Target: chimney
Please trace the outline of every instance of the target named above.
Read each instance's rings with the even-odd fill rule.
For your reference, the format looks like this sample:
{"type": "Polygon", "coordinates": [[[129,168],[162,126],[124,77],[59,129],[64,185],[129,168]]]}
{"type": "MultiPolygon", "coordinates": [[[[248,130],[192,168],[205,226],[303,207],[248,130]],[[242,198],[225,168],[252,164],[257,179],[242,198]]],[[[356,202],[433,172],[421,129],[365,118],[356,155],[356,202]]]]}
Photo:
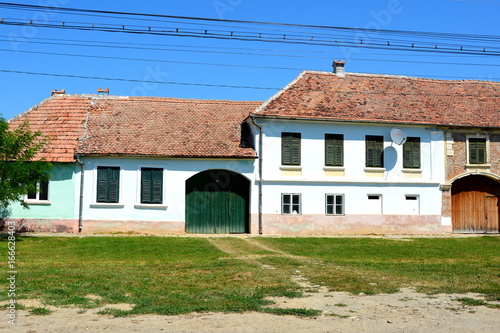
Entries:
{"type": "Polygon", "coordinates": [[[56,95],[65,94],[65,89],[61,89],[59,92],[57,89],[53,89],[55,90],[52,90],[52,95],[56,95]]]}
{"type": "Polygon", "coordinates": [[[345,67],[345,61],[341,60],[334,60],[332,66],[333,64],[333,71],[337,76],[341,77],[345,76],[345,70],[344,65],[345,67]]]}
{"type": "Polygon", "coordinates": [[[99,88],[101,87],[97,88],[98,95],[99,94],[105,94],[109,95],[109,88],[99,88]]]}

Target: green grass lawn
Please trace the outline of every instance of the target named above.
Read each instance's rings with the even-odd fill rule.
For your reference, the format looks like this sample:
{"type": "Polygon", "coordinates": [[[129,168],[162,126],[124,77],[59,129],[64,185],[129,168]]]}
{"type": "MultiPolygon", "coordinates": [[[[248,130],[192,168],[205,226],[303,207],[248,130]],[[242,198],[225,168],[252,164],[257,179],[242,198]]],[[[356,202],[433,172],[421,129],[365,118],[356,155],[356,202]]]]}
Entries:
{"type": "MultiPolygon", "coordinates": [[[[17,298],[39,299],[47,305],[93,308],[104,304],[123,303],[135,304],[131,311],[113,310],[109,312],[118,315],[155,313],[170,315],[193,312],[228,312],[261,311],[281,314],[294,313],[300,315],[312,315],[304,309],[290,310],[263,308],[269,303],[264,296],[300,296],[300,287],[291,282],[290,278],[297,270],[314,284],[324,285],[333,290],[367,293],[394,292],[403,287],[413,286],[420,291],[429,293],[442,292],[452,293],[475,292],[486,294],[492,300],[500,300],[500,237],[483,237],[448,239],[415,239],[411,241],[359,238],[251,238],[252,242],[238,238],[218,238],[214,239],[183,237],[123,237],[16,237],[17,298]],[[92,294],[99,297],[85,297],[92,294]]],[[[1,293],[0,300],[7,300],[7,280],[3,278],[0,282],[1,293]]],[[[4,257],[7,258],[7,241],[4,237],[0,242],[4,257]]],[[[1,266],[6,271],[5,259],[1,266]]]]}

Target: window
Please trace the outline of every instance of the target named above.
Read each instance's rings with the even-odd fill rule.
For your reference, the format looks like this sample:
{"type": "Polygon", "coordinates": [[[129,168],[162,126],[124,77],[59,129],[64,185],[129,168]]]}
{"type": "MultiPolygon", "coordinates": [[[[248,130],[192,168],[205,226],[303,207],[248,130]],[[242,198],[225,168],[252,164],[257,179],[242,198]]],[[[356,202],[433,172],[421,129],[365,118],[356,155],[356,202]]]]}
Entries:
{"type": "Polygon", "coordinates": [[[282,165],[300,165],[301,163],[301,133],[282,133],[282,165]]]}
{"type": "Polygon", "coordinates": [[[163,168],[141,168],[141,203],[150,204],[162,204],[163,190],[163,168]]]}
{"type": "Polygon", "coordinates": [[[486,162],[486,138],[469,138],[469,163],[472,164],[485,164],[486,162]]]}
{"type": "Polygon", "coordinates": [[[419,208],[419,196],[417,195],[405,195],[405,208],[407,213],[410,214],[418,214],[420,213],[419,208]]]}
{"type": "Polygon", "coordinates": [[[36,184],[37,189],[36,192],[31,192],[26,195],[27,200],[40,201],[48,201],[48,193],[49,183],[47,182],[42,182],[36,184]]]}
{"type": "Polygon", "coordinates": [[[342,134],[325,134],[325,166],[343,166],[343,141],[344,139],[342,134]]]}
{"type": "Polygon", "coordinates": [[[299,194],[282,194],[282,214],[285,215],[291,215],[289,214],[300,215],[301,213],[301,195],[299,194]]]}
{"type": "Polygon", "coordinates": [[[344,215],[344,195],[342,194],[326,194],[326,215],[344,215]]]}
{"type": "Polygon", "coordinates": [[[97,167],[97,196],[96,201],[102,203],[119,203],[119,185],[120,167],[97,167]]]}
{"type": "Polygon", "coordinates": [[[403,168],[411,168],[420,169],[420,138],[416,137],[408,137],[406,142],[403,145],[403,168]]]}
{"type": "Polygon", "coordinates": [[[367,202],[366,211],[369,214],[382,214],[382,195],[378,194],[368,194],[367,198],[367,202]]]}
{"type": "Polygon", "coordinates": [[[383,136],[374,136],[366,135],[366,167],[375,167],[382,168],[384,167],[383,148],[383,136]]]}

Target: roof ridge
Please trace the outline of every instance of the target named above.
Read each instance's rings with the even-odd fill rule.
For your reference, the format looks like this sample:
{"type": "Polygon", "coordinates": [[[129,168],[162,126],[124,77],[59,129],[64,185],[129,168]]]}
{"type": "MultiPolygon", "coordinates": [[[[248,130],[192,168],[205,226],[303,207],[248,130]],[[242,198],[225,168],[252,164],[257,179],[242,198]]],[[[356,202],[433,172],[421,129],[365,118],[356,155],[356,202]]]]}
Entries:
{"type": "MultiPolygon", "coordinates": [[[[473,79],[458,79],[452,80],[432,78],[428,78],[415,76],[396,74],[365,73],[350,72],[346,72],[342,75],[345,77],[350,76],[371,77],[394,78],[398,78],[416,80],[435,81],[441,83],[466,83],[471,82],[500,84],[500,82],[496,81],[489,80],[473,79]]],[[[334,72],[320,71],[308,70],[303,72],[307,73],[323,75],[329,75],[338,76],[334,72]]]]}
{"type": "Polygon", "coordinates": [[[135,99],[140,100],[163,101],[190,102],[218,103],[224,102],[231,103],[241,103],[245,104],[250,103],[261,103],[264,101],[256,100],[252,100],[248,101],[244,100],[237,100],[215,99],[207,99],[185,98],[172,97],[152,96],[139,96],[117,95],[110,95],[88,94],[63,94],[59,95],[53,95],[48,98],[53,98],[57,96],[57,98],[74,97],[78,97],[98,99],[135,99]]]}

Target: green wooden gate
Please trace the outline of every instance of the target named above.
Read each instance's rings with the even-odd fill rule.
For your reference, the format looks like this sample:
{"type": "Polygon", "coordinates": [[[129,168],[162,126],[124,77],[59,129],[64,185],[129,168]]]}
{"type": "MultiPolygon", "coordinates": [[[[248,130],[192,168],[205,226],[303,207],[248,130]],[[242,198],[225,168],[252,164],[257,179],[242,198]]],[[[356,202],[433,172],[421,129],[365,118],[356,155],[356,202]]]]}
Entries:
{"type": "Polygon", "coordinates": [[[186,233],[218,234],[241,233],[248,233],[249,229],[249,196],[250,182],[243,176],[234,172],[226,170],[207,170],[191,177],[186,182],[186,233]]]}

